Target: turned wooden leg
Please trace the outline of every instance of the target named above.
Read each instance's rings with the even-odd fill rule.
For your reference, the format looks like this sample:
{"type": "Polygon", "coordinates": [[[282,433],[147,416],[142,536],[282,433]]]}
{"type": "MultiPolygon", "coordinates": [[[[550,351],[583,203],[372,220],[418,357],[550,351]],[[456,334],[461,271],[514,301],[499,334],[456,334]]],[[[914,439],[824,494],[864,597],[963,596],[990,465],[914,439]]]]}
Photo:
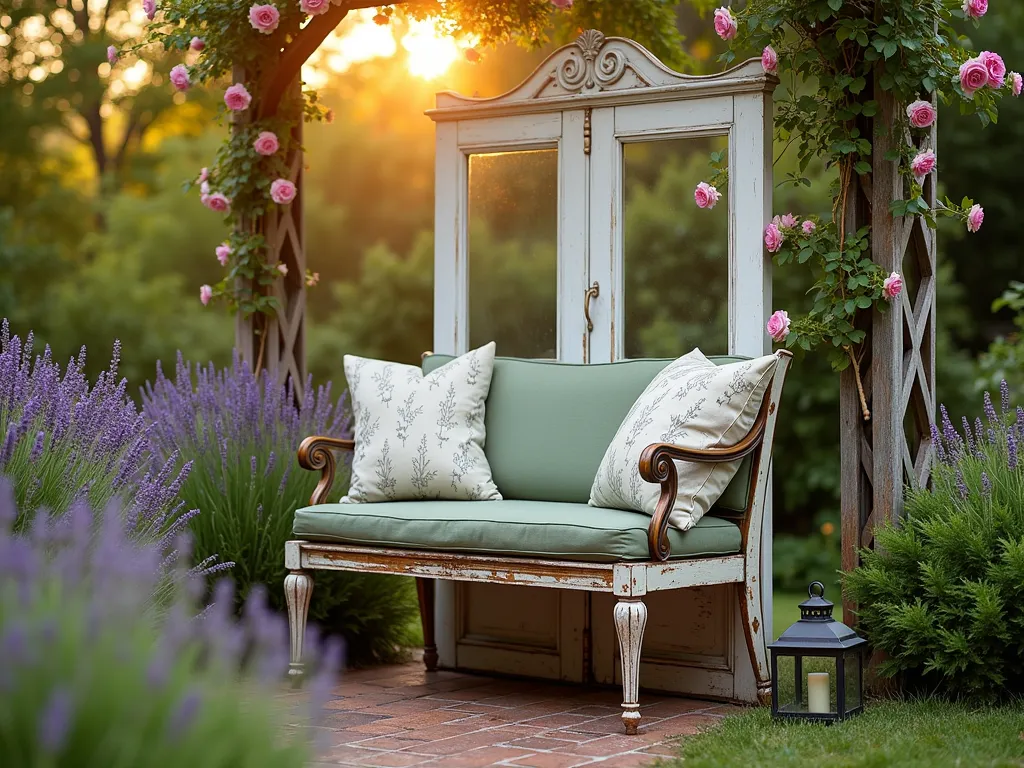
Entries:
{"type": "Polygon", "coordinates": [[[438,662],[438,656],[435,638],[435,583],[433,579],[417,577],[416,583],[424,642],[424,661],[427,671],[436,671],[438,662]]]}
{"type": "Polygon", "coordinates": [[[771,682],[767,654],[767,646],[768,638],[765,637],[763,621],[763,606],[759,584],[755,581],[738,583],[740,608],[745,637],[757,688],[757,696],[759,704],[771,706],[771,682]]]}
{"type": "Polygon", "coordinates": [[[636,734],[641,718],[638,700],[639,670],[643,635],[647,618],[647,608],[639,598],[622,598],[616,604],[614,610],[614,621],[618,638],[622,670],[623,702],[621,715],[627,734],[636,734]]]}
{"type": "Polygon", "coordinates": [[[293,570],[285,577],[284,586],[289,625],[290,643],[290,655],[289,676],[298,679],[303,673],[303,667],[302,658],[309,604],[313,588],[313,578],[308,572],[293,570]]]}

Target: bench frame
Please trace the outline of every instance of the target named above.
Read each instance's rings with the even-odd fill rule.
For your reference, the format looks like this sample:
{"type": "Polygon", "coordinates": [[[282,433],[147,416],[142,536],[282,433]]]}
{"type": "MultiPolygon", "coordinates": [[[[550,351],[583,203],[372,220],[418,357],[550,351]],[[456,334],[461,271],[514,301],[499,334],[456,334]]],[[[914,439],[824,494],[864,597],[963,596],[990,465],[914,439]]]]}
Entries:
{"type": "MultiPolygon", "coordinates": [[[[613,593],[618,599],[613,612],[620,652],[623,690],[622,718],[627,734],[635,734],[641,719],[638,698],[641,646],[648,613],[642,598],[649,592],[732,583],[737,585],[746,642],[757,685],[758,700],[769,704],[771,687],[760,578],[762,533],[773,440],[779,405],[792,354],[780,349],[778,365],[751,431],[733,447],[696,450],[664,443],[651,444],[642,452],[639,471],[645,481],[661,484],[661,495],[647,533],[651,560],[603,563],[488,556],[443,551],[382,548],[293,540],[285,544],[285,564],[288,571],[284,584],[290,631],[291,653],[290,675],[301,675],[304,636],[315,570],[339,570],[415,576],[425,645],[424,661],[428,671],[436,670],[434,579],[569,589],[613,593]],[[712,463],[737,460],[752,455],[751,484],[747,507],[741,521],[741,553],[716,557],[669,560],[668,519],[676,496],[677,478],[674,460],[712,463]]],[[[324,503],[333,483],[336,466],[334,451],[353,451],[354,440],[315,436],[304,439],[297,454],[301,467],[322,473],[310,501],[311,505],[324,503]]]]}

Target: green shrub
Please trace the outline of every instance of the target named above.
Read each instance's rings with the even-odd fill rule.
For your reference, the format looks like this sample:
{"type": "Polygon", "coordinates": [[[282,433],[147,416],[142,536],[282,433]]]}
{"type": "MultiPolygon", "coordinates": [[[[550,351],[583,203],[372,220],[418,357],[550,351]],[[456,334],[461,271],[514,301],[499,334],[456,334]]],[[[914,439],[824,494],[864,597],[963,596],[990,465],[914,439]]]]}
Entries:
{"type": "Polygon", "coordinates": [[[904,518],[899,527],[887,526],[876,529],[876,550],[863,552],[862,566],[844,576],[846,594],[859,604],[859,629],[887,658],[880,668],[881,675],[900,676],[908,688],[990,701],[1024,693],[1024,458],[1019,455],[1024,443],[1024,409],[1010,410],[1009,390],[1004,381],[1001,390],[1001,413],[997,413],[986,392],[984,422],[978,418],[973,426],[964,421],[962,434],[956,432],[942,408],[942,431],[932,426],[932,438],[937,454],[931,490],[908,491],[904,518]]]}
{"type": "MultiPolygon", "coordinates": [[[[315,390],[308,381],[303,402],[296,404],[292,387],[279,384],[271,377],[257,377],[237,355],[232,368],[217,370],[211,365],[193,368],[179,357],[173,383],[159,369],[154,383],[148,384],[143,394],[145,415],[155,422],[152,440],[162,457],[177,454],[194,465],[179,493],[187,505],[203,511],[191,521],[197,562],[215,553],[236,564],[231,572],[241,602],[256,584],[268,585],[271,605],[283,611],[284,543],[290,539],[294,510],[307,505],[320,475],[300,469],[295,453],[302,438],[314,434],[350,437],[350,418],[342,399],[331,400],[329,385],[315,390]]],[[[369,574],[318,572],[309,617],[345,637],[350,664],[387,659],[416,641],[410,631],[417,609],[414,585],[409,578],[369,574]]],[[[338,464],[339,483],[344,487],[346,466],[338,464]]]]}

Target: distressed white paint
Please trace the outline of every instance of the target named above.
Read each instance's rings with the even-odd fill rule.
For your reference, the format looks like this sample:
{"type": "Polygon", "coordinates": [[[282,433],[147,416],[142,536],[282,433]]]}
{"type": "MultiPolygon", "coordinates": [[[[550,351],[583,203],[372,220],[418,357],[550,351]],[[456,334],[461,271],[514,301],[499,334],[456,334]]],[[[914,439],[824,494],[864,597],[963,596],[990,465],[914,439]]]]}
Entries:
{"type": "Polygon", "coordinates": [[[289,676],[300,676],[304,673],[302,660],[308,610],[313,588],[313,580],[310,574],[304,572],[294,571],[285,576],[284,589],[289,623],[290,645],[290,655],[289,676]]]}
{"type": "Polygon", "coordinates": [[[623,697],[621,717],[627,734],[635,734],[641,719],[638,696],[639,690],[640,661],[643,636],[647,621],[647,608],[639,598],[619,598],[614,610],[614,621],[619,645],[621,662],[623,697]]]}

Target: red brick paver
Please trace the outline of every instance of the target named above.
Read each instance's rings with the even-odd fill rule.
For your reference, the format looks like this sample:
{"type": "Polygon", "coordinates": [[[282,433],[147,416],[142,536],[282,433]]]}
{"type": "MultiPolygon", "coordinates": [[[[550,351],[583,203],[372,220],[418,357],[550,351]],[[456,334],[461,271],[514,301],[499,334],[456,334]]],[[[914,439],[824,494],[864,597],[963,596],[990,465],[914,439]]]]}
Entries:
{"type": "Polygon", "coordinates": [[[649,694],[641,695],[643,720],[637,736],[625,736],[619,717],[619,691],[516,680],[505,680],[446,671],[426,673],[419,661],[410,664],[346,672],[334,694],[319,742],[325,747],[312,767],[357,766],[447,768],[485,768],[489,766],[536,768],[651,766],[661,756],[673,755],[678,738],[692,735],[715,724],[739,708],[708,702],[649,694]]]}

